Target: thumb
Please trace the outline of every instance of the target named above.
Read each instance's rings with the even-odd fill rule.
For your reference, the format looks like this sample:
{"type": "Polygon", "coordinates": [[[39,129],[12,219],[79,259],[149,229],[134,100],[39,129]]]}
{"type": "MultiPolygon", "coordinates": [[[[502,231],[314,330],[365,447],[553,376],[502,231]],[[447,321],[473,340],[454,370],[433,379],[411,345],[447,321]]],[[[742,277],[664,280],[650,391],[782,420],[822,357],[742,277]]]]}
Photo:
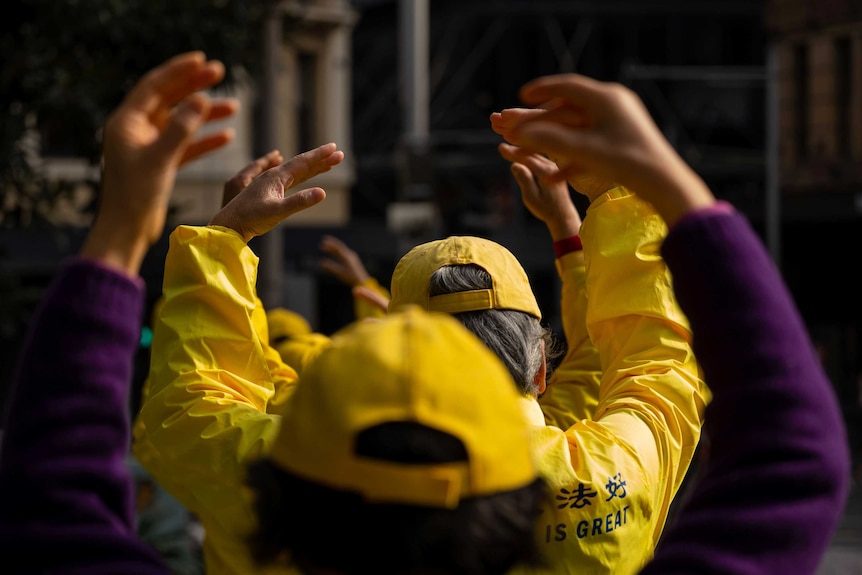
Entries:
{"type": "Polygon", "coordinates": [[[167,157],[177,156],[181,157],[186,148],[203,124],[210,107],[209,99],[199,94],[193,94],[181,102],[172,112],[160,138],[157,147],[160,153],[167,157]]]}
{"type": "Polygon", "coordinates": [[[326,193],[322,188],[316,187],[301,190],[293,193],[283,198],[279,199],[278,204],[280,215],[283,218],[288,217],[298,212],[302,211],[319,203],[325,199],[326,193]]]}

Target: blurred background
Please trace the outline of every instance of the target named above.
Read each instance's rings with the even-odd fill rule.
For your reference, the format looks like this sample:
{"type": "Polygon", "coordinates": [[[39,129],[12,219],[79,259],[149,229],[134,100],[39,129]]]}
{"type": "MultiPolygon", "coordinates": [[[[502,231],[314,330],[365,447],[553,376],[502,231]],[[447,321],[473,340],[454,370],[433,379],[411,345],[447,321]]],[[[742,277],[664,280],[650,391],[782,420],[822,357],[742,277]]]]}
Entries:
{"type": "MultiPolygon", "coordinates": [[[[142,73],[176,53],[198,48],[226,63],[229,76],[214,93],[240,98],[242,112],[230,121],[238,133],[232,145],[180,172],[166,233],[146,259],[147,306],[136,365],[132,411],[149,363],[150,313],[160,294],[167,237],[177,224],[205,224],[220,207],[223,183],[254,158],[276,147],[287,157],[331,140],[347,153],[344,163],[313,181],[327,190],[328,199],[251,244],[261,259],[258,291],[267,307],[285,306],[304,315],[315,330],[329,334],[354,319],[350,289],[319,269],[319,241],[325,233],[341,238],[359,254],[371,274],[387,287],[396,261],[414,244],[452,234],[477,234],[507,245],[526,267],[549,326],[561,335],[558,282],[548,231],[524,209],[507,163],[499,157],[488,115],[519,103],[516,92],[524,82],[545,74],[576,72],[627,85],[641,96],[667,137],[717,194],[745,213],[766,244],[792,290],[842,404],[857,470],[862,469],[862,299],[858,278],[862,249],[862,0],[298,0],[6,0],[0,28],[0,409],[23,334],[40,296],[63,259],[76,252],[99,203],[99,126],[142,73]]],[[[821,574],[859,573],[862,568],[862,500],[856,487],[846,519],[821,574]]]]}
{"type": "MultiPolygon", "coordinates": [[[[64,257],[76,251],[98,202],[99,125],[141,73],[177,52],[199,48],[227,63],[229,75],[217,92],[240,98],[243,111],[231,121],[239,136],[228,148],[181,171],[165,236],[150,254],[144,267],[150,309],[159,296],[167,236],[177,224],[203,224],[219,209],[223,182],[256,156],[278,147],[286,157],[332,140],[346,152],[346,162],[313,182],[327,189],[328,199],[251,244],[261,258],[259,292],[267,307],[284,306],[303,314],[315,329],[328,335],[354,318],[349,288],[318,269],[320,237],[327,233],[341,238],[361,256],[370,274],[387,286],[396,261],[415,243],[452,234],[479,234],[508,246],[527,268],[549,325],[560,333],[559,289],[548,232],[522,207],[518,190],[495,146],[501,139],[490,130],[489,114],[519,103],[516,90],[525,82],[543,74],[577,72],[627,85],[641,96],[668,138],[718,195],[745,213],[764,240],[790,286],[842,402],[857,465],[862,457],[862,295],[858,278],[862,232],[862,0],[270,0],[6,0],[0,22],[0,174],[0,395],[2,399],[22,334],[43,289],[64,257]]],[[[144,326],[136,378],[142,382],[148,361],[149,325],[144,326]]]]}

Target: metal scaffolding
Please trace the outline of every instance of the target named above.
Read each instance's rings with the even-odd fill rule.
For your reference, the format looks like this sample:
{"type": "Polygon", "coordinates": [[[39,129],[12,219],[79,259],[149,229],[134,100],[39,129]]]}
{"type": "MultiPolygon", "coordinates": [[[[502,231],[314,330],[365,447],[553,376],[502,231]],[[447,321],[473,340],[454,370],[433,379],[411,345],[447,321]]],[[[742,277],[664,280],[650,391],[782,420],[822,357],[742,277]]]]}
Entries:
{"type": "Polygon", "coordinates": [[[497,136],[489,128],[489,112],[517,104],[517,89],[523,82],[543,74],[575,71],[629,85],[642,96],[666,134],[695,168],[707,175],[718,195],[726,195],[762,217],[768,207],[764,204],[766,119],[762,104],[766,83],[761,4],[755,2],[667,0],[660,2],[626,1],[577,2],[473,1],[469,2],[400,0],[396,2],[368,2],[354,33],[354,137],[359,180],[352,196],[356,218],[380,218],[392,202],[429,197],[441,205],[445,233],[485,226],[485,234],[514,230],[530,220],[509,207],[500,214],[499,187],[509,180],[507,166],[496,153],[497,136]],[[427,70],[417,69],[427,57],[427,70]]]}

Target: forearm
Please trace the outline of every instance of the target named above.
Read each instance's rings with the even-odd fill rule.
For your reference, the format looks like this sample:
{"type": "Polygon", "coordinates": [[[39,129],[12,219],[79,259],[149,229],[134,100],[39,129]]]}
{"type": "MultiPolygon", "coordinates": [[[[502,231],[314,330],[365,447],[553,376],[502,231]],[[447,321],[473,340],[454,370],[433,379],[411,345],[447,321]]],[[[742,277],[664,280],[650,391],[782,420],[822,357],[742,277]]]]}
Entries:
{"type": "Polygon", "coordinates": [[[144,297],[143,283],[88,259],[74,259],[64,265],[46,292],[34,316],[15,371],[9,417],[4,423],[3,453],[0,462],[0,489],[6,495],[0,509],[0,539],[4,557],[13,562],[23,549],[52,549],[57,553],[24,559],[35,569],[47,568],[53,555],[95,573],[106,572],[97,566],[119,560],[134,564],[140,560],[156,566],[155,558],[136,538],[132,501],[134,485],[125,463],[129,439],[128,395],[132,372],[132,359],[139,339],[144,297]]]}
{"type": "Polygon", "coordinates": [[[123,225],[117,225],[97,216],[96,222],[88,233],[80,252],[81,256],[92,260],[122,272],[131,277],[137,277],[144,258],[150,247],[150,243],[143,234],[133,228],[123,225]]]}
{"type": "Polygon", "coordinates": [[[716,199],[702,178],[671,148],[669,143],[662,142],[666,149],[665,158],[661,160],[653,158],[647,166],[633,168],[636,183],[632,185],[632,190],[644,199],[652,204],[656,211],[669,226],[673,226],[682,218],[688,214],[715,205],[716,199]]]}
{"type": "Polygon", "coordinates": [[[814,572],[843,513],[849,481],[849,458],[843,419],[831,384],[822,369],[801,317],[779,273],[757,237],[742,215],[716,212],[682,220],[671,231],[662,250],[674,274],[676,290],[696,334],[695,350],[715,395],[706,415],[706,429],[710,437],[710,464],[657,553],[656,560],[644,573],[665,573],[668,565],[694,572],[724,572],[732,566],[750,572],[814,572]],[[754,555],[749,551],[752,539],[763,542],[754,555]]]}
{"type": "Polygon", "coordinates": [[[567,205],[554,214],[545,221],[546,226],[551,237],[552,241],[556,242],[572,236],[579,235],[582,221],[574,205],[567,205]]]}
{"type": "MultiPolygon", "coordinates": [[[[385,311],[362,298],[353,295],[354,309],[354,315],[356,320],[362,320],[366,318],[370,318],[381,317],[385,315],[385,311]]],[[[387,300],[391,298],[389,291],[384,287],[374,278],[368,277],[360,284],[375,292],[387,300]]]]}
{"type": "Polygon", "coordinates": [[[224,230],[181,226],[172,235],[165,269],[164,306],[154,334],[148,400],[142,407],[140,417],[146,432],[146,442],[152,444],[162,464],[142,453],[141,462],[155,475],[165,475],[176,465],[182,475],[198,480],[207,474],[215,481],[237,485],[243,482],[245,461],[266,453],[277,431],[278,417],[268,412],[277,384],[291,385],[296,378],[292,369],[280,375],[285,381],[275,382],[266,357],[266,346],[260,339],[255,326],[256,295],[255,288],[257,259],[242,239],[224,230]]]}

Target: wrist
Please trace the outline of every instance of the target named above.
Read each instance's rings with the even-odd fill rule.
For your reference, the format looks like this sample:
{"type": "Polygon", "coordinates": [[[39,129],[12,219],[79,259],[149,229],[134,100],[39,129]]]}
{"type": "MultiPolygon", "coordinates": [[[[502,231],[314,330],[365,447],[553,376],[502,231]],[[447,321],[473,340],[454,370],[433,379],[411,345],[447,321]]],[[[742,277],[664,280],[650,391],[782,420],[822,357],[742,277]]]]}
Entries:
{"type": "Polygon", "coordinates": [[[570,237],[579,235],[581,224],[581,218],[577,213],[571,216],[561,218],[554,221],[545,222],[553,242],[556,242],[570,237]]]}
{"type": "Polygon", "coordinates": [[[582,243],[579,235],[574,235],[554,241],[553,246],[556,258],[560,258],[569,253],[579,251],[583,249],[582,243]]]}
{"type": "Polygon", "coordinates": [[[660,168],[652,172],[647,171],[645,178],[630,189],[652,204],[669,228],[688,213],[712,206],[717,201],[707,185],[697,172],[693,169],[679,156],[672,150],[668,150],[666,160],[654,164],[660,168]]]}
{"type": "Polygon", "coordinates": [[[139,235],[127,233],[121,226],[107,230],[95,225],[86,238],[78,254],[81,257],[96,261],[111,268],[122,272],[131,277],[137,277],[139,273],[144,258],[151,244],[139,235]]]}
{"type": "Polygon", "coordinates": [[[689,213],[714,206],[716,199],[703,181],[697,174],[692,173],[686,178],[681,178],[667,184],[651,202],[670,228],[689,213]]]}
{"type": "Polygon", "coordinates": [[[230,230],[240,236],[247,245],[249,241],[254,238],[254,235],[249,235],[242,231],[241,226],[234,225],[231,218],[224,215],[222,211],[221,211],[214,215],[208,223],[208,226],[213,226],[230,230]]]}

